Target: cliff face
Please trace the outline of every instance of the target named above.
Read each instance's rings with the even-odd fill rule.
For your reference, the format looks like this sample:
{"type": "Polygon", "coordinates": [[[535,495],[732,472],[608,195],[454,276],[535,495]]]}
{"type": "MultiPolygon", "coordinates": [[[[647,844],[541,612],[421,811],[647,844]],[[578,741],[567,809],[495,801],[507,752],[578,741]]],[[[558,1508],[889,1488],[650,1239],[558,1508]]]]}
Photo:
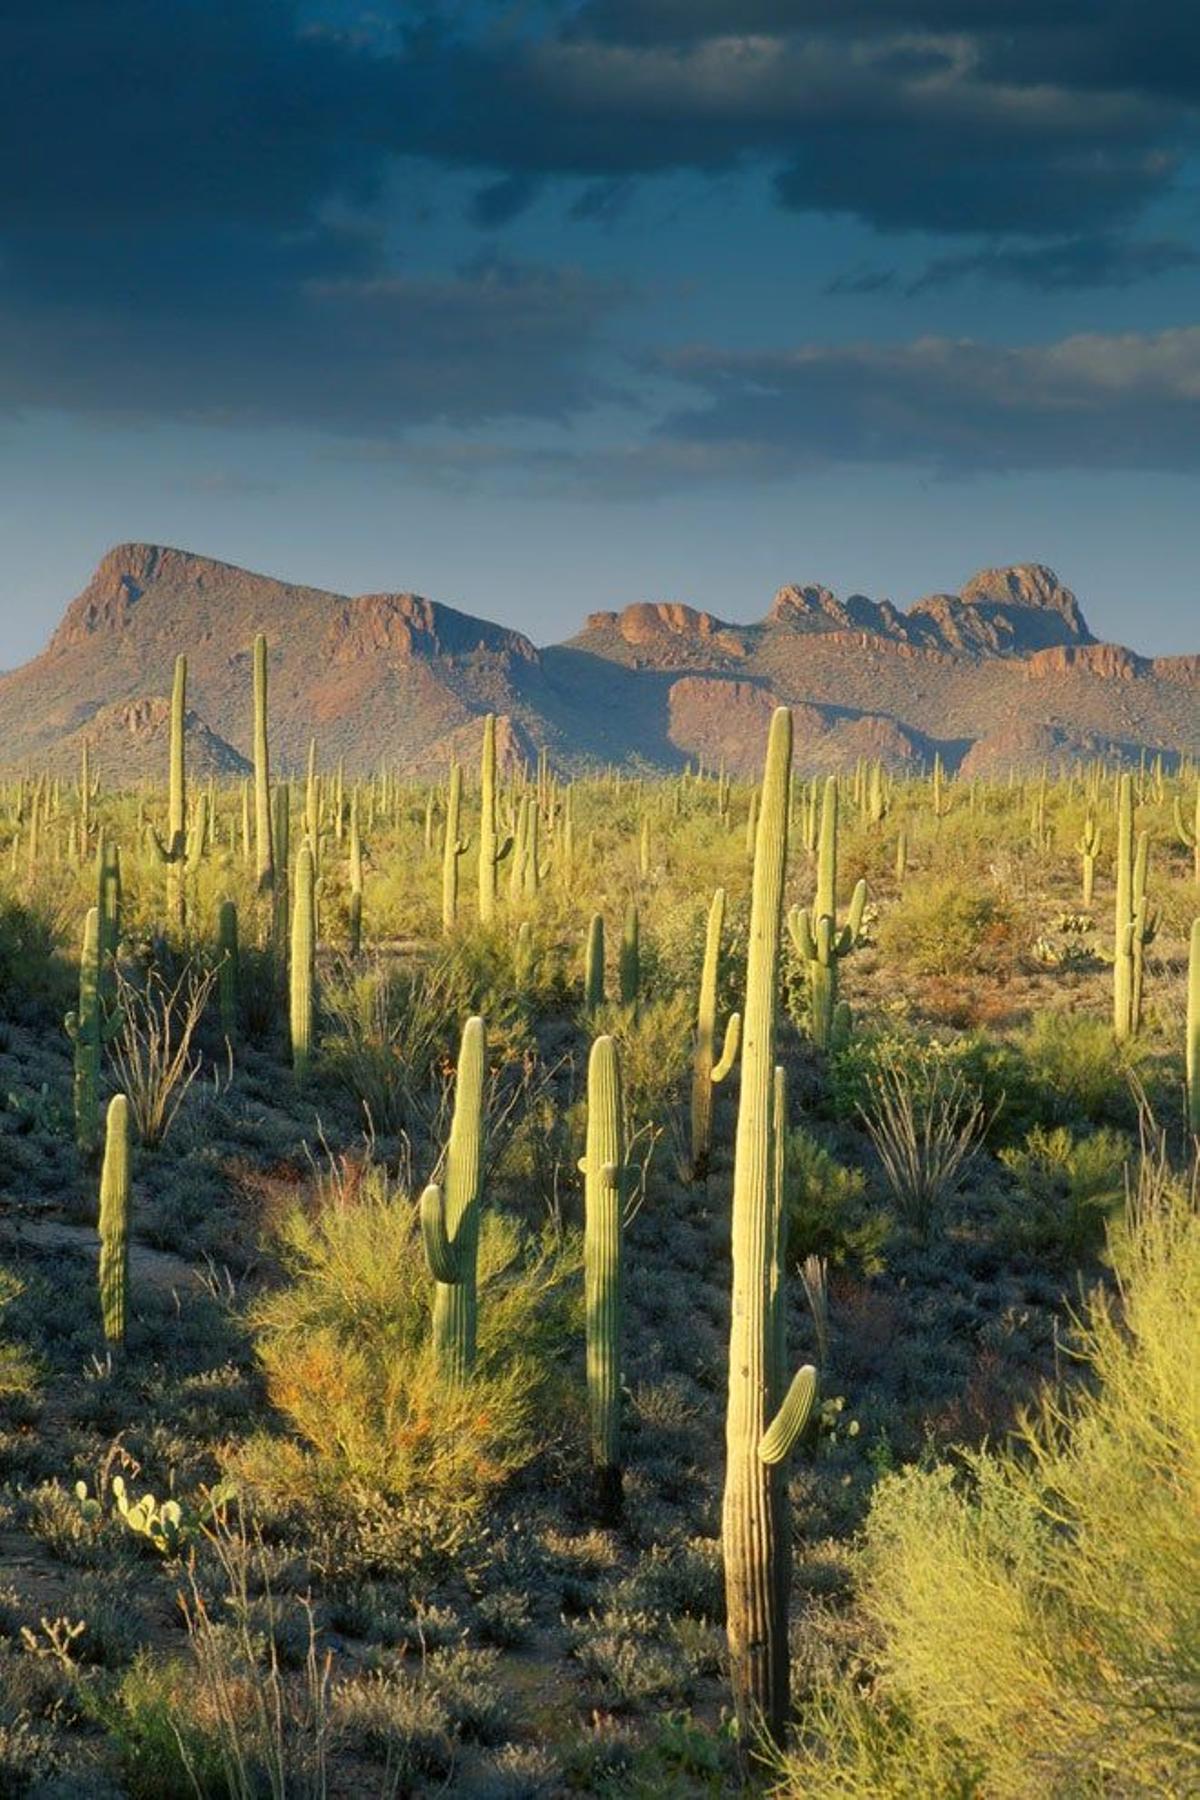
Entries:
{"type": "Polygon", "coordinates": [[[483,713],[499,714],[508,754],[528,758],[544,743],[561,768],[625,761],[668,769],[695,755],[750,774],[758,768],[771,709],[784,700],[796,709],[797,767],[814,772],[877,756],[898,769],[942,759],[978,769],[1078,755],[1136,756],[1143,750],[1200,754],[1200,655],[1152,659],[1094,639],[1075,595],[1039,563],[981,571],[956,594],[929,595],[906,611],[856,594],[843,600],[818,582],[783,586],[758,624],[737,624],[679,602],[639,603],[590,615],[576,637],[541,651],[523,635],[406,591],[350,596],[283,582],[175,548],[127,543],[104,556],[84,591],[67,606],[44,654],[0,679],[0,764],[67,767],[89,741],[110,779],[151,772],[165,762],[165,701],[177,652],[189,655],[189,733],[197,766],[236,773],[251,747],[250,645],[261,630],[270,644],[272,742],[280,768],[299,767],[314,733],[326,764],[341,756],[351,771],[388,764],[433,774],[454,754],[472,758],[483,713]]]}

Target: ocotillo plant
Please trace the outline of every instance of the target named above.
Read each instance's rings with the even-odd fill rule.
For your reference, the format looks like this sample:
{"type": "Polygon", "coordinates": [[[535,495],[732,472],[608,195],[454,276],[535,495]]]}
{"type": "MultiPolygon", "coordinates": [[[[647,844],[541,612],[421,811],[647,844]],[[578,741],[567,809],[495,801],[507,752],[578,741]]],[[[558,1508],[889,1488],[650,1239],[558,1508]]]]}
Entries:
{"type": "Polygon", "coordinates": [[[165,842],[153,828],[149,835],[156,854],[167,870],[167,910],[172,923],[180,929],[184,922],[184,890],[183,873],[188,855],[185,746],[187,662],[183,654],[176,657],[170,715],[168,824],[165,842]]]}
{"type": "Polygon", "coordinates": [[[1200,916],[1192,922],[1189,949],[1185,1063],[1189,1130],[1200,1138],[1200,916]]]}
{"type": "Polygon", "coordinates": [[[1082,904],[1084,908],[1091,908],[1093,897],[1096,860],[1100,845],[1101,835],[1093,813],[1089,808],[1080,838],[1076,846],[1081,858],[1082,888],[1082,904]]]}
{"type": "Polygon", "coordinates": [[[476,1361],[477,1271],[485,1124],[484,1109],[486,1042],[483,1018],[471,1017],[464,1027],[458,1060],[454,1108],[442,1182],[429,1185],[422,1196],[420,1212],[425,1253],[436,1284],[433,1314],[433,1343],[439,1368],[446,1381],[459,1384],[469,1377],[476,1361]]]}
{"type": "MultiPolygon", "coordinates": [[[[266,637],[260,633],[255,638],[253,650],[253,689],[254,699],[253,744],[255,815],[255,859],[257,884],[260,892],[267,891],[274,885],[275,849],[272,839],[268,718],[268,662],[266,637]]],[[[287,854],[285,848],[281,852],[281,865],[287,867],[287,854]]]]}
{"type": "Polygon", "coordinates": [[[1178,794],[1174,797],[1174,814],[1176,827],[1179,838],[1184,847],[1193,850],[1193,870],[1195,883],[1200,886],[1200,778],[1195,782],[1195,795],[1193,817],[1191,825],[1185,820],[1181,800],[1178,794]]]}
{"type": "Polygon", "coordinates": [[[788,1607],[790,1552],[786,1490],[781,1465],[807,1417],[802,1398],[811,1378],[802,1369],[784,1399],[780,1374],[784,1272],[780,1252],[783,1197],[775,1191],[778,1144],[775,1136],[774,1047],[787,850],[788,796],[792,742],[792,714],[780,707],[772,718],[760,804],[752,887],[741,1086],[736,1137],[732,1215],[733,1274],[726,1430],[727,1459],[723,1508],[723,1546],[731,1679],[738,1718],[746,1737],[761,1724],[775,1741],[783,1739],[789,1700],[788,1607]]]}
{"type": "Polygon", "coordinates": [[[100,1241],[99,1272],[99,1293],[104,1336],[111,1345],[122,1346],[125,1338],[128,1282],[128,1244],[130,1209],[130,1163],[128,1101],[126,1095],[118,1093],[110,1100],[107,1113],[105,1149],[101,1175],[98,1225],[100,1241]]]}
{"type": "Polygon", "coordinates": [[[218,959],[218,997],[222,1032],[229,1046],[235,1042],[238,1034],[239,950],[237,909],[234,900],[227,898],[221,902],[218,913],[217,949],[218,959]]]}
{"type": "Polygon", "coordinates": [[[469,838],[460,835],[460,822],[462,787],[462,769],[456,761],[450,767],[443,849],[442,894],[442,919],[443,931],[448,934],[454,931],[457,920],[459,881],[459,862],[469,849],[469,838]]]}
{"type": "Polygon", "coordinates": [[[585,1177],[585,1234],[586,1364],[592,1452],[601,1517],[610,1520],[620,1511],[622,1484],[620,1389],[622,1342],[622,1246],[624,1187],[623,1123],[619,1058],[615,1038],[603,1035],[595,1040],[589,1057],[586,1150],[579,1166],[585,1177]]]}
{"type": "Polygon", "coordinates": [[[1113,1020],[1115,1037],[1119,1043],[1128,1040],[1134,1032],[1133,993],[1134,863],[1132,775],[1126,770],[1119,777],[1117,807],[1117,841],[1115,866],[1113,1020]]]}
{"type": "Polygon", "coordinates": [[[292,908],[290,978],[290,1031],[293,1069],[297,1081],[303,1080],[310,1066],[314,1015],[315,925],[315,873],[311,848],[306,840],[297,854],[292,908]]]}
{"type": "Polygon", "coordinates": [[[357,785],[351,797],[348,857],[348,922],[349,952],[352,958],[357,958],[361,949],[363,905],[363,860],[359,821],[359,799],[357,785]]]}
{"type": "Polygon", "coordinates": [[[478,888],[478,907],[480,923],[488,926],[495,920],[497,871],[499,865],[512,848],[512,837],[500,841],[497,824],[495,715],[489,714],[485,717],[481,758],[481,803],[478,888]]]}
{"type": "Polygon", "coordinates": [[[630,901],[626,909],[618,961],[619,996],[622,1006],[632,1009],[637,1007],[640,982],[640,923],[636,903],[630,901]]]}
{"type": "Polygon", "coordinates": [[[584,1001],[586,1013],[593,1014],[605,1003],[605,937],[603,916],[597,912],[591,918],[586,943],[584,973],[584,1001]]]}
{"type": "Polygon", "coordinates": [[[795,906],[788,915],[788,927],[798,953],[807,966],[810,988],[812,1042],[822,1050],[831,1047],[838,1007],[838,962],[858,944],[867,896],[865,880],[858,881],[853,894],[846,925],[839,930],[836,918],[838,789],[836,777],[830,776],[826,781],[822,806],[816,891],[811,913],[795,906]]]}
{"type": "Polygon", "coordinates": [[[719,1060],[715,1061],[717,996],[721,943],[726,903],[725,889],[718,888],[710,907],[700,985],[693,1065],[691,1112],[691,1150],[689,1177],[693,1182],[707,1179],[710,1160],[714,1096],[713,1087],[728,1075],[736,1058],[740,1032],[740,1013],[730,1014],[719,1060]]]}
{"type": "Polygon", "coordinates": [[[99,1136],[98,1098],[102,1047],[116,1036],[122,1027],[123,1021],[119,1012],[107,1013],[102,994],[101,916],[98,907],[92,907],[86,915],[81,949],[78,1010],[67,1014],[63,1024],[74,1045],[74,1107],[77,1143],[82,1150],[89,1153],[95,1149],[99,1136]]]}

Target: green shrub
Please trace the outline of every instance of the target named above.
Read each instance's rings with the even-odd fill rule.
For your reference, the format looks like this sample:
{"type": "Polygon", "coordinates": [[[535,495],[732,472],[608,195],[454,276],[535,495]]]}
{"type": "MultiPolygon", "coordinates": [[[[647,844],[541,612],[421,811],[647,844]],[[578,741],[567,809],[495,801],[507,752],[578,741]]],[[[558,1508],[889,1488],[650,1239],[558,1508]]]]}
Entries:
{"type": "Polygon", "coordinates": [[[886,1217],[868,1208],[866,1201],[866,1179],[861,1170],[842,1166],[817,1139],[801,1128],[789,1133],[786,1169],[788,1259],[795,1266],[812,1254],[837,1267],[853,1265],[868,1273],[878,1273],[882,1266],[880,1251],[887,1231],[886,1217]]]}
{"type": "Polygon", "coordinates": [[[1033,1127],[1022,1146],[1000,1150],[1000,1159],[1016,1179],[1020,1193],[1005,1205],[1001,1218],[1001,1234],[1007,1242],[1040,1257],[1074,1263],[1095,1251],[1103,1242],[1108,1223],[1121,1206],[1125,1190],[1125,1175],[1133,1147],[1126,1135],[1106,1129],[1078,1139],[1065,1127],[1033,1127]]]}
{"type": "Polygon", "coordinates": [[[1032,1795],[1186,1796],[1200,1787],[1200,1756],[1194,1726],[1200,1663],[1200,1535],[1195,1528],[1200,1479],[1200,1425],[1194,1346],[1200,1339],[1200,1218],[1193,1198],[1159,1169],[1147,1173],[1118,1257],[1121,1299],[1097,1292],[1082,1343],[1094,1380],[1047,1400],[1017,1446],[966,1456],[966,1479],[949,1466],[912,1468],[881,1480],[868,1518],[860,1600],[878,1640],[873,1687],[859,1676],[827,1687],[809,1717],[806,1737],[786,1762],[784,1791],[796,1795],[948,1800],[970,1794],[1013,1800],[1032,1795]]]}
{"type": "Polygon", "coordinates": [[[1029,1100],[1038,1120],[1071,1124],[1083,1119],[1096,1123],[1129,1123],[1137,1113],[1130,1082],[1145,1061],[1146,1047],[1134,1042],[1117,1047],[1108,1020],[1074,1013],[1044,1012],[1035,1015],[1016,1043],[1025,1064],[1026,1080],[1032,1090],[1029,1100]]]}
{"type": "Polygon", "coordinates": [[[889,967],[927,977],[944,977],[994,972],[1012,962],[1017,940],[1017,924],[1011,904],[993,887],[974,884],[964,877],[937,877],[909,883],[877,927],[880,954],[889,967]]]}

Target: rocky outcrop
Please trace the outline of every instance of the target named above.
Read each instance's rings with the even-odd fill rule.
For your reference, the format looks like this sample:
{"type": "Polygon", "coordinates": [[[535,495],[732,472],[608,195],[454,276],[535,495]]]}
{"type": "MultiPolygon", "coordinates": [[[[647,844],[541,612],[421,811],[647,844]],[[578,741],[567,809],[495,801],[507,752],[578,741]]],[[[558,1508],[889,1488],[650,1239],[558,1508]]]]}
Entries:
{"type": "Polygon", "coordinates": [[[1092,642],[1084,645],[1058,646],[1035,653],[1029,657],[1026,666],[1027,680],[1040,681],[1082,674],[1105,680],[1132,680],[1149,673],[1152,665],[1125,647],[1113,644],[1092,642]]]}

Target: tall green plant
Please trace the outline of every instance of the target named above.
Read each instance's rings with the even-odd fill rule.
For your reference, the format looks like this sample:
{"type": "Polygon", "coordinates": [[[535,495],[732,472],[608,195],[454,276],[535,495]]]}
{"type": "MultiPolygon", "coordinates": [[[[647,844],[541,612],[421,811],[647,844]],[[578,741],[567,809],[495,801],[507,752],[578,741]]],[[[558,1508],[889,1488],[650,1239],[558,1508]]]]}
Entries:
{"type": "Polygon", "coordinates": [[[450,767],[443,846],[442,893],[442,919],[443,931],[448,934],[454,931],[457,922],[459,887],[459,861],[469,851],[470,839],[461,834],[460,822],[462,789],[462,768],[455,760],[450,767]]]}
{"type": "Polygon", "coordinates": [[[837,777],[830,775],[825,784],[821,817],[816,890],[811,912],[794,906],[788,916],[788,927],[798,953],[809,973],[812,1042],[825,1050],[834,1043],[838,1018],[838,963],[858,944],[867,897],[866,881],[860,879],[854,890],[846,924],[839,929],[836,914],[838,803],[837,777]]]}
{"type": "Polygon", "coordinates": [[[125,1338],[128,1288],[128,1246],[130,1211],[130,1168],[129,1105],[126,1095],[118,1093],[110,1100],[107,1113],[105,1150],[101,1174],[98,1230],[100,1239],[99,1290],[104,1335],[110,1344],[122,1347],[125,1338]]]}
{"type": "Polygon", "coordinates": [[[715,1085],[724,1080],[732,1068],[737,1056],[741,1021],[739,1013],[733,1011],[728,1021],[720,1057],[716,1060],[716,1019],[720,956],[726,905],[725,889],[717,888],[710,906],[701,974],[694,1051],[691,1108],[691,1146],[689,1177],[693,1182],[706,1180],[710,1164],[715,1085]]]}
{"type": "Polygon", "coordinates": [[[481,810],[479,836],[478,910],[481,924],[490,925],[495,919],[498,866],[512,850],[512,837],[500,838],[497,821],[495,716],[489,713],[485,718],[481,756],[481,810]]]}
{"type": "Polygon", "coordinates": [[[297,855],[292,903],[289,1007],[292,1062],[297,1081],[303,1081],[310,1067],[313,1040],[316,933],[315,871],[311,847],[306,839],[297,855]]]}
{"type": "Polygon", "coordinates": [[[619,1513],[622,1495],[622,1468],[620,1406],[622,1338],[622,1247],[624,1188],[624,1162],[621,1082],[618,1048],[614,1037],[597,1037],[589,1056],[586,1153],[579,1166],[585,1177],[585,1235],[586,1361],[592,1454],[600,1515],[610,1520],[619,1513]]]}
{"type": "MultiPolygon", "coordinates": [[[[274,886],[276,848],[273,844],[272,831],[268,717],[268,657],[266,636],[260,632],[253,642],[253,733],[255,860],[257,884],[260,892],[268,891],[274,886]]],[[[283,850],[282,863],[286,869],[287,857],[283,850]]]]}
{"type": "Polygon", "coordinates": [[[81,948],[78,1009],[67,1014],[63,1024],[74,1045],[74,1107],[77,1144],[87,1154],[97,1147],[99,1136],[99,1086],[102,1048],[122,1030],[123,1020],[121,1012],[106,1007],[102,991],[101,915],[98,907],[91,907],[86,915],[81,948]]]}
{"type": "Polygon", "coordinates": [[[463,1030],[457,1069],[454,1110],[442,1181],[428,1185],[421,1199],[421,1227],[426,1256],[436,1284],[433,1313],[433,1340],[439,1367],[449,1383],[458,1384],[470,1377],[476,1361],[477,1303],[477,1269],[485,1130],[484,1088],[486,1069],[486,1037],[483,1019],[476,1016],[467,1020],[463,1030]]]}

